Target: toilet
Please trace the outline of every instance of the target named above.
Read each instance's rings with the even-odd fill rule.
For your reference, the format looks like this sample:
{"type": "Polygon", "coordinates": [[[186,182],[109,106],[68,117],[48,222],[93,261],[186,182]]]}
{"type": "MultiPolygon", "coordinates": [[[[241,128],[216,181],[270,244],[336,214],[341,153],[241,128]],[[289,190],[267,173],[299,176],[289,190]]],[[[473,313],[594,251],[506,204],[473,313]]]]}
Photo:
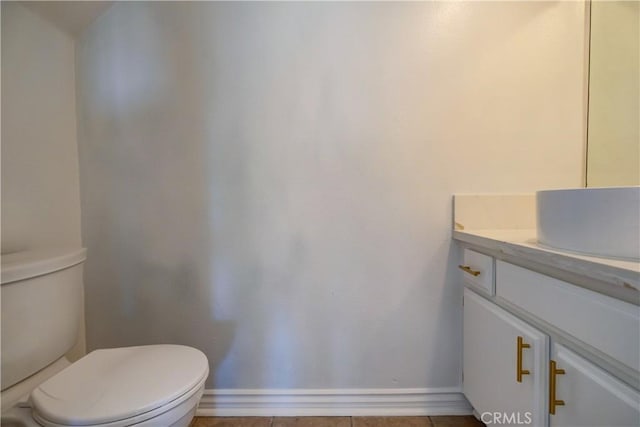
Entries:
{"type": "Polygon", "coordinates": [[[2,341],[1,366],[2,372],[2,426],[36,426],[55,427],[78,426],[122,427],[126,426],[187,427],[195,414],[209,371],[207,358],[201,351],[187,346],[165,344],[95,350],[72,364],[65,356],[76,342],[81,317],[83,301],[82,267],[86,257],[86,249],[48,249],[35,251],[23,251],[2,255],[1,289],[2,341]]]}

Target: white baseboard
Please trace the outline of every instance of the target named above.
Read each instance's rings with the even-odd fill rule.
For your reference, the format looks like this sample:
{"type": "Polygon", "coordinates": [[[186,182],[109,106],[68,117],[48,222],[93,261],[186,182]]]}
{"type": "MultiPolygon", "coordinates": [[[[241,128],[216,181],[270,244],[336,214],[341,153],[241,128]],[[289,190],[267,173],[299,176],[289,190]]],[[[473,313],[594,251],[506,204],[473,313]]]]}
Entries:
{"type": "Polygon", "coordinates": [[[472,415],[472,409],[459,388],[414,388],[410,389],[239,389],[206,389],[196,412],[196,416],[413,416],[436,415],[472,415]]]}

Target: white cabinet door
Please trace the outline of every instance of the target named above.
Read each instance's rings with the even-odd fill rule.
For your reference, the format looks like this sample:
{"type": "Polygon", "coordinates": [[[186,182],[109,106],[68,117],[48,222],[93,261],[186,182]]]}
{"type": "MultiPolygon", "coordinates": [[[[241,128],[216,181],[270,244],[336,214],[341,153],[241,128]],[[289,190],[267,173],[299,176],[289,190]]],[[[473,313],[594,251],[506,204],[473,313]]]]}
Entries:
{"type": "Polygon", "coordinates": [[[548,337],[544,334],[510,314],[496,305],[465,288],[464,298],[463,390],[467,398],[486,424],[515,425],[529,424],[536,426],[546,426],[548,421],[546,392],[547,386],[548,337]],[[522,341],[518,346],[519,336],[522,341]]]}
{"type": "MultiPolygon", "coordinates": [[[[550,415],[550,426],[594,427],[607,426],[613,427],[617,426],[632,427],[640,426],[640,394],[635,390],[565,347],[556,343],[552,345],[551,360],[561,372],[555,375],[555,400],[565,404],[555,406],[555,414],[550,415]]],[[[550,411],[554,410],[549,399],[550,411]]]]}

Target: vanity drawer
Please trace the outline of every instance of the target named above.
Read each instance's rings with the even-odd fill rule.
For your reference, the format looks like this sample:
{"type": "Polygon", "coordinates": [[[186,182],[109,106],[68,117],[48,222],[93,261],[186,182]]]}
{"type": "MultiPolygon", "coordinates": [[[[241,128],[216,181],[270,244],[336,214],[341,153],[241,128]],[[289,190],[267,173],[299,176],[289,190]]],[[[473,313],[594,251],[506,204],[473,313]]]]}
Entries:
{"type": "Polygon", "coordinates": [[[498,260],[496,264],[496,296],[526,311],[552,326],[561,330],[637,371],[640,370],[640,308],[632,304],[532,271],[498,260]]]}
{"type": "Polygon", "coordinates": [[[463,272],[465,282],[473,287],[479,288],[490,295],[494,295],[494,261],[493,257],[468,249],[464,249],[463,262],[459,267],[463,272]]]}

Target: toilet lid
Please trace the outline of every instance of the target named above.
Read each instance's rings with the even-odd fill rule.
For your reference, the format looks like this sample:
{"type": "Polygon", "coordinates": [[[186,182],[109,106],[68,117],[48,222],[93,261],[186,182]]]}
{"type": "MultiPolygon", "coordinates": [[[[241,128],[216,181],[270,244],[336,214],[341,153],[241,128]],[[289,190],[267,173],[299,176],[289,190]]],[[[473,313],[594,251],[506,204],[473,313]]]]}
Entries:
{"type": "Polygon", "coordinates": [[[107,423],[133,417],[163,406],[183,395],[199,385],[208,374],[208,362],[206,356],[198,349],[177,345],[152,345],[146,346],[98,350],[92,352],[37,387],[31,394],[32,407],[40,417],[57,424],[68,425],[89,425],[107,423]]]}

